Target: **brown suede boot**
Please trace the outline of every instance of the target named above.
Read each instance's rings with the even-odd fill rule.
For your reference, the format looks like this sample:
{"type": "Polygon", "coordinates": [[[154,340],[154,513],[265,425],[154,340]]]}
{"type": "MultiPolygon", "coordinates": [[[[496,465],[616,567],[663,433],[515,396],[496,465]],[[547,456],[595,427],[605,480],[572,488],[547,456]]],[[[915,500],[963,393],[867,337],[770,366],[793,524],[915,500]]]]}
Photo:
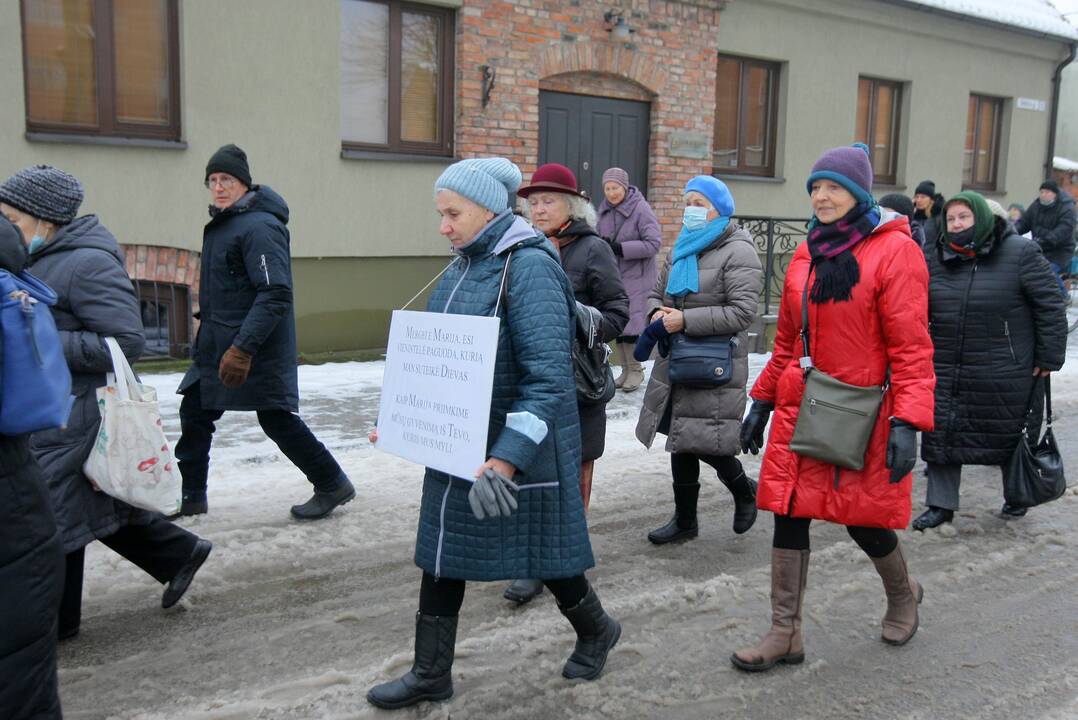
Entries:
{"type": "Polygon", "coordinates": [[[810,551],[773,548],[771,569],[772,575],[771,599],[772,609],[772,627],[759,644],[754,647],[739,650],[731,656],[732,663],[739,669],[754,672],[768,670],[778,663],[797,664],[804,660],[804,651],[801,630],[803,597],[806,585],[810,551]]]}
{"type": "Polygon", "coordinates": [[[923,597],[923,587],[909,576],[901,544],[885,557],[872,559],[877,571],[882,579],[887,599],[887,609],[882,621],[882,640],[889,644],[899,646],[908,642],[916,632],[919,624],[918,605],[923,597]]]}

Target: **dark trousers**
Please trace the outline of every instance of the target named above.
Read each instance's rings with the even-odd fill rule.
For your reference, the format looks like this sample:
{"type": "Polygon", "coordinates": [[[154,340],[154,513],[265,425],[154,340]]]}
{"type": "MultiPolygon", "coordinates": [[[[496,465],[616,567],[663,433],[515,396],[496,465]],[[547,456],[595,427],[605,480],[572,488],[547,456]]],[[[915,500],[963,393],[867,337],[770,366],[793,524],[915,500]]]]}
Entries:
{"type": "Polygon", "coordinates": [[[1050,261],[1050,265],[1056,277],[1061,293],[1065,300],[1069,298],[1069,294],[1061,276],[1070,268],[1064,268],[1056,263],[1050,261]]]}
{"type": "Polygon", "coordinates": [[[699,483],[700,463],[702,461],[715,469],[722,482],[728,485],[742,474],[742,466],[737,458],[730,456],[697,455],[690,453],[671,453],[671,466],[673,483],[694,485],[699,483]]]}
{"type": "MultiPolygon", "coordinates": [[[[197,536],[161,517],[157,517],[149,525],[129,525],[121,527],[115,534],[99,539],[102,543],[149,574],[162,584],[168,583],[179,571],[191,556],[198,540],[197,536]]],[[[59,612],[59,635],[63,637],[77,630],[81,620],[81,603],[84,569],[85,548],[81,548],[66,555],[65,585],[59,612]]]]}
{"type": "MultiPolygon", "coordinates": [[[[457,616],[462,606],[466,587],[466,581],[456,579],[438,578],[424,571],[421,584],[419,610],[422,614],[438,616],[457,616]]],[[[570,578],[547,580],[542,582],[550,590],[562,608],[572,608],[579,604],[589,591],[586,577],[582,574],[570,578]]]]}
{"type": "MultiPolygon", "coordinates": [[[[291,462],[299,468],[319,492],[330,492],[337,488],[344,473],[334,458],[298,415],[285,410],[261,410],[257,412],[258,422],[265,433],[291,462]]],[[[183,481],[184,495],[205,495],[207,486],[210,449],[216,421],[223,415],[223,411],[202,408],[199,384],[195,384],[186,391],[180,406],[181,436],[176,444],[175,453],[183,481]]]]}
{"type": "MultiPolygon", "coordinates": [[[[882,558],[894,551],[898,543],[898,536],[893,530],[855,526],[845,526],[849,535],[870,558],[882,558]]],[[[810,546],[809,529],[811,521],[809,518],[797,518],[775,515],[773,547],[794,550],[808,550],[810,546]]]]}

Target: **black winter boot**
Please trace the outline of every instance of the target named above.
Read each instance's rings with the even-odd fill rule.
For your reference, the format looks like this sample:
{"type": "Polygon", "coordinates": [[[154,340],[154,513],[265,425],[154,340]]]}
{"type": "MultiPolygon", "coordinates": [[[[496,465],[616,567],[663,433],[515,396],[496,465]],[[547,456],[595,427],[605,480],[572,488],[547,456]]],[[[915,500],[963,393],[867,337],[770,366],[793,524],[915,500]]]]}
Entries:
{"type": "Polygon", "coordinates": [[[435,701],[446,700],[453,695],[451,672],[454,656],[458,616],[436,616],[416,613],[415,655],[412,669],[400,678],[372,687],[367,694],[367,702],[384,709],[396,709],[406,707],[425,700],[435,701]]]}
{"type": "Polygon", "coordinates": [[[675,512],[669,523],[648,533],[648,541],[658,545],[687,540],[698,536],[698,529],[696,509],[700,487],[699,483],[685,484],[674,483],[673,487],[675,503],[675,512]]]}
{"type": "Polygon", "coordinates": [[[727,486],[733,496],[735,503],[733,530],[736,534],[742,534],[748,531],[753,525],[757,516],[756,493],[756,483],[748,478],[744,472],[732,481],[727,482],[720,477],[721,481],[727,486]]]}
{"type": "Polygon", "coordinates": [[[596,679],[603,670],[609,652],[619,640],[621,633],[621,625],[605,612],[593,588],[589,587],[587,594],[576,606],[566,609],[559,604],[559,609],[572,625],[578,636],[574,650],[564,666],[562,674],[566,679],[596,679]]]}

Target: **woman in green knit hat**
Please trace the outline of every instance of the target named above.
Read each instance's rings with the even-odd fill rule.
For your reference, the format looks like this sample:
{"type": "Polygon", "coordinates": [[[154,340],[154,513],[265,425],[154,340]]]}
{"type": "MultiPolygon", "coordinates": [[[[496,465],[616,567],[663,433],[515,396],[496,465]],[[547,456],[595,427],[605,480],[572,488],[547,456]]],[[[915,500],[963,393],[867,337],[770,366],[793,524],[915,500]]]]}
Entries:
{"type": "MultiPolygon", "coordinates": [[[[1061,367],[1065,356],[1067,329],[1065,310],[1052,269],[1035,242],[1020,237],[1006,218],[994,215],[985,198],[973,191],[964,191],[951,198],[944,206],[945,228],[934,244],[925,248],[929,271],[929,316],[936,376],[934,432],[924,434],[921,454],[927,465],[927,510],[913,521],[913,529],[924,530],[951,521],[959,505],[959,486],[963,464],[1006,466],[1020,438],[1034,381],[1061,367]]],[[[1005,517],[1020,517],[1026,510],[1004,504],[1000,513],[1005,517]]]]}

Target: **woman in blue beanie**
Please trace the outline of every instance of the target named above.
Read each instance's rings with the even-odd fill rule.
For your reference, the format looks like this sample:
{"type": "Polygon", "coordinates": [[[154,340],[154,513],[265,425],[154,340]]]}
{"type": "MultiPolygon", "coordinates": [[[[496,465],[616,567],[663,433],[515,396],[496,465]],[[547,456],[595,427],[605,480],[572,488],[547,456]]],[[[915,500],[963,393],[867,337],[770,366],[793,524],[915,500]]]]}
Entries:
{"type": "Polygon", "coordinates": [[[579,485],[581,442],[570,348],[576,309],[571,286],[559,263],[556,248],[524,219],[514,216],[509,205],[522,179],[518,167],[504,158],[467,159],[450,166],[435,183],[441,234],[451,242],[456,257],[432,292],[427,308],[429,312],[501,317],[488,437],[488,459],[473,478],[460,478],[426,468],[414,561],[423,570],[416,624],[414,664],[404,677],[370,688],[368,702],[385,709],[403,708],[425,700],[444,700],[453,695],[452,669],[459,612],[463,602],[466,582],[538,577],[551,590],[562,613],[577,632],[576,647],[561,671],[565,678],[593,680],[602,672],[608,653],[620,637],[621,626],[606,613],[584,574],[594,563],[579,485]],[[483,504],[482,494],[501,497],[499,505],[483,504]]]}
{"type": "Polygon", "coordinates": [[[671,384],[668,358],[661,357],[655,362],[636,429],[637,438],[649,448],[658,432],[667,435],[666,450],[670,453],[675,511],[669,523],[647,534],[651,543],[662,544],[694,538],[698,535],[697,506],[701,460],[715,470],[735,499],[733,530],[740,535],[750,529],[756,519],[755,484],[746,476],[738,459],[740,422],[745,408],[748,371],[746,331],[756,316],[763,281],[761,265],[750,234],[731,220],[735,204],[726,184],[712,176],[697,176],[686,184],[684,196],[685,208],[681,231],[648,298],[645,312],[651,324],[642,339],[666,333],[683,333],[689,337],[728,336],[733,339],[733,374],[729,383],[716,387],[671,384]]]}

